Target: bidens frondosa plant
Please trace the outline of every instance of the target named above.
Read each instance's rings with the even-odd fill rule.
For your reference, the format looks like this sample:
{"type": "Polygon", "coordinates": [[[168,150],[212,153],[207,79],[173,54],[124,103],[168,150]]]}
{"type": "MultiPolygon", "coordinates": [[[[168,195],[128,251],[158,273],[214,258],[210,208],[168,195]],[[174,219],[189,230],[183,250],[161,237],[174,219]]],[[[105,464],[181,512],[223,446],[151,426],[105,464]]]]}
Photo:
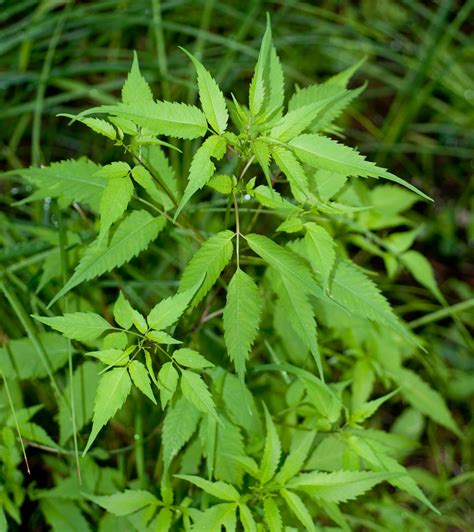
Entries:
{"type": "MultiPolygon", "coordinates": [[[[38,188],[29,199],[56,198],[60,209],[81,205],[88,213],[97,213],[98,228],[92,240],[71,233],[66,245],[44,265],[42,284],[60,282],[61,261],[66,253],[77,265],[52,302],[59,316],[48,311],[36,316],[49,368],[59,373],[74,354],[74,371],[64,389],[53,388],[58,397],[59,445],[77,458],[83,480],[56,478],[57,486],[40,500],[46,519],[54,521],[52,506],[63,498],[61,510],[71,518],[110,530],[121,523],[141,531],[192,530],[313,530],[332,523],[344,530],[352,530],[364,504],[351,502],[379,484],[376,492],[388,497],[396,489],[409,494],[403,499],[425,511],[437,511],[401,462],[417,445],[400,430],[391,431],[374,417],[387,401],[409,403],[397,425],[410,422],[407,412],[423,415],[458,434],[458,428],[441,396],[408,367],[411,357],[423,350],[416,337],[392,309],[369,270],[351,260],[359,250],[382,259],[391,279],[404,269],[441,299],[428,260],[410,248],[419,232],[409,228],[404,212],[417,201],[429,199],[417,189],[343,144],[335,120],[362,90],[346,88],[357,65],[320,84],[296,90],[285,106],[284,75],[267,26],[249,92],[248,106],[224,95],[203,64],[187,52],[196,71],[200,106],[155,100],[135,58],[119,104],[96,107],[72,118],[111,140],[123,153],[123,160],[101,166],[83,158],[18,172],[38,188]],[[118,271],[121,290],[108,289],[103,296],[116,302],[97,311],[88,300],[96,278],[125,265],[148,248],[144,262],[153,261],[153,277],[143,283],[161,281],[161,296],[127,284],[127,266],[118,271]],[[113,460],[107,437],[116,416],[129,420],[131,432],[143,434],[130,449],[138,451],[128,468],[99,467],[97,460],[113,460]],[[181,162],[195,150],[185,175],[181,162]]],[[[36,441],[27,412],[20,415],[19,431],[36,441]]],[[[15,501],[2,507],[15,520],[15,501]]],[[[363,513],[376,519],[376,508],[367,506],[363,513]]],[[[34,376],[47,376],[40,364],[34,376]]],[[[13,355],[19,347],[10,342],[13,355]]]]}

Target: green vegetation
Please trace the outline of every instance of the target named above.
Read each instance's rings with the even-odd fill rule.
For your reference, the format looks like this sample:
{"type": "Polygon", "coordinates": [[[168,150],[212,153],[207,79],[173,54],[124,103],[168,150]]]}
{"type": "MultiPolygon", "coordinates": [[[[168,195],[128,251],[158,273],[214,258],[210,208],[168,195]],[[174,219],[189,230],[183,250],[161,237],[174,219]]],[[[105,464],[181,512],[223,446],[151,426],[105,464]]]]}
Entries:
{"type": "Polygon", "coordinates": [[[40,2],[25,0],[1,8],[0,50],[3,67],[0,154],[6,165],[0,184],[0,286],[0,530],[321,530],[468,530],[474,525],[472,491],[473,311],[472,265],[468,264],[474,238],[472,171],[474,79],[469,22],[474,2],[409,3],[255,2],[246,9],[232,1],[40,2]]]}

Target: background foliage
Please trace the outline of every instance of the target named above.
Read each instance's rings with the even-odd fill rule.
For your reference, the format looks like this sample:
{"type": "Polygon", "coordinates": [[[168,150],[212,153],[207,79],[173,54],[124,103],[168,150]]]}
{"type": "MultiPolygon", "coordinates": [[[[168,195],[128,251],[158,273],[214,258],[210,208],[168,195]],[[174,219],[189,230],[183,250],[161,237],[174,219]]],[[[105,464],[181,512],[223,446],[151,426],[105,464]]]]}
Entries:
{"type": "MultiPolygon", "coordinates": [[[[348,144],[430,194],[435,203],[418,203],[408,217],[418,231],[415,248],[429,258],[448,306],[442,304],[406,272],[392,279],[382,277],[382,288],[398,311],[423,338],[427,354],[412,362],[412,368],[444,395],[465,437],[461,439],[398,402],[389,403],[374,420],[374,427],[397,430],[420,444],[404,460],[442,516],[427,512],[417,522],[405,495],[387,490],[374,491],[353,514],[351,526],[379,529],[401,527],[463,530],[472,528],[472,394],[472,315],[473,281],[472,248],[474,237],[472,166],[474,103],[473,81],[472,2],[415,3],[411,2],[254,2],[244,11],[241,2],[136,1],[132,2],[4,2],[0,8],[1,102],[0,156],[6,171],[86,155],[102,165],[121,156],[112,144],[76,124],[68,128],[59,113],[75,114],[90,106],[116,103],[135,49],[139,53],[141,69],[158,98],[195,103],[197,99],[193,65],[177,46],[184,46],[205,63],[227,95],[231,90],[243,102],[258,53],[267,10],[271,15],[275,43],[285,69],[288,90],[323,80],[367,56],[350,85],[356,87],[367,80],[367,88],[338,123],[348,144]],[[393,424],[403,411],[405,423],[393,424]]],[[[1,285],[7,288],[0,306],[3,340],[25,338],[29,314],[44,314],[44,307],[58,291],[40,265],[58,244],[56,205],[48,201],[12,207],[28,193],[24,181],[12,175],[1,178],[1,285]]],[[[45,519],[56,526],[60,505],[74,516],[75,505],[44,494],[74,468],[40,427],[54,434],[50,413],[57,410],[46,381],[29,380],[30,376],[44,377],[33,366],[31,349],[24,345],[16,359],[23,381],[14,381],[2,350],[2,371],[10,383],[10,393],[25,436],[32,476],[26,475],[14,430],[2,433],[4,454],[3,476],[15,490],[25,527],[41,530],[45,519]],[[21,407],[43,403],[43,411],[27,412],[21,407]]],[[[166,247],[157,246],[120,271],[96,280],[87,294],[91,308],[108,317],[117,288],[125,288],[130,301],[141,311],[148,311],[152,302],[175,292],[175,280],[168,268],[174,261],[166,247]]],[[[153,464],[142,463],[142,437],[153,439],[153,424],[146,421],[147,404],[143,403],[143,415],[131,419],[133,411],[124,411],[108,435],[109,454],[95,455],[103,467],[99,471],[95,461],[85,462],[83,475],[94,485],[103,481],[100,494],[123,487],[138,475],[138,488],[153,464]]],[[[91,237],[93,224],[80,209],[68,221],[70,239],[91,237]],[[89,234],[77,234],[77,228],[90,224],[89,234]]],[[[383,272],[384,263],[370,249],[357,251],[357,263],[383,272]]],[[[172,160],[179,175],[186,175],[193,151],[189,146],[181,157],[172,160]]],[[[6,387],[1,388],[2,423],[13,426],[6,387]]],[[[49,352],[67,353],[59,338],[45,335],[42,339],[49,352]]],[[[203,213],[200,220],[210,232],[215,221],[212,213],[203,213]]],[[[93,366],[83,365],[93,389],[93,366]]],[[[87,505],[92,520],[100,514],[87,505]]]]}

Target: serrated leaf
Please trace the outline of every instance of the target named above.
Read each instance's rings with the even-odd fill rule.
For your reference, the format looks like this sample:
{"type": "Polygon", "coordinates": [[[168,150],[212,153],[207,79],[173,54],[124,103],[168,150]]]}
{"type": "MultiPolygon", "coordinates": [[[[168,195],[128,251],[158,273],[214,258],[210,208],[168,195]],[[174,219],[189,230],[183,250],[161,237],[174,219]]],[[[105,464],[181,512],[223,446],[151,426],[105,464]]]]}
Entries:
{"type": "Polygon", "coordinates": [[[254,75],[251,82],[249,96],[249,105],[251,113],[255,116],[261,114],[278,112],[283,105],[284,95],[284,85],[283,72],[277,55],[272,43],[272,35],[269,17],[267,19],[266,30],[263,37],[255,70],[254,75]]]}
{"type": "Polygon", "coordinates": [[[128,489],[123,492],[115,493],[111,495],[103,496],[87,495],[87,498],[94,502],[109,512],[117,516],[125,516],[133,513],[141,509],[151,505],[155,506],[158,505],[158,500],[154,495],[147,491],[141,490],[132,490],[128,489]]]}
{"type": "Polygon", "coordinates": [[[402,254],[400,258],[402,263],[418,282],[429,290],[438,300],[443,301],[443,297],[438,287],[438,285],[434,275],[433,269],[429,261],[420,253],[414,250],[410,250],[402,254]]]}
{"type": "MultiPolygon", "coordinates": [[[[124,366],[129,362],[129,358],[128,354],[125,354],[123,350],[119,349],[111,348],[98,351],[94,351],[86,353],[86,356],[90,356],[95,358],[99,360],[108,366],[124,366]]],[[[134,347],[131,348],[134,349],[134,347]]]]}
{"type": "Polygon", "coordinates": [[[265,521],[269,529],[269,532],[282,532],[282,521],[280,512],[278,506],[275,502],[273,498],[267,498],[263,500],[263,505],[264,515],[265,521]]]}
{"type": "Polygon", "coordinates": [[[196,152],[191,162],[187,185],[184,193],[174,217],[176,219],[191,197],[207,183],[214,173],[215,169],[215,164],[211,161],[211,157],[216,157],[217,152],[217,159],[220,159],[222,155],[222,146],[226,146],[223,138],[216,135],[212,135],[206,139],[196,152]]]}
{"type": "Polygon", "coordinates": [[[264,235],[248,234],[245,237],[251,249],[284,277],[298,285],[307,293],[312,293],[317,292],[317,286],[308,267],[302,259],[290,250],[280,246],[264,235]]]}
{"type": "Polygon", "coordinates": [[[102,135],[112,140],[116,139],[117,132],[113,125],[105,120],[97,118],[79,118],[73,115],[65,113],[57,115],[70,118],[83,124],[90,128],[94,132],[102,135]]]}
{"type": "Polygon", "coordinates": [[[165,362],[158,373],[158,384],[160,395],[160,399],[163,411],[167,404],[171,399],[175,393],[178,382],[178,374],[176,370],[171,362],[165,362]]]}
{"type": "Polygon", "coordinates": [[[100,225],[100,234],[106,233],[114,222],[118,220],[124,213],[134,193],[134,189],[131,179],[126,177],[109,179],[106,185],[100,202],[100,206],[99,210],[101,218],[100,225]]]}
{"type": "Polygon", "coordinates": [[[364,403],[354,410],[351,415],[351,421],[355,423],[359,423],[367,419],[373,415],[383,403],[395,395],[400,390],[395,390],[377,399],[364,403]]]}
{"type": "Polygon", "coordinates": [[[336,245],[332,237],[323,227],[312,222],[305,223],[306,233],[305,240],[308,256],[312,266],[320,273],[324,288],[328,290],[330,276],[336,257],[335,249],[336,245]]]}
{"type": "Polygon", "coordinates": [[[197,72],[199,95],[202,107],[208,121],[211,126],[216,132],[220,134],[224,133],[227,125],[228,117],[228,113],[224,97],[218,85],[214,79],[198,59],[184,49],[183,50],[191,59],[195,67],[197,72]]]}
{"type": "Polygon", "coordinates": [[[261,313],[262,310],[258,288],[252,278],[238,267],[228,286],[226,306],[225,307],[223,316],[225,341],[229,355],[235,366],[238,375],[243,378],[245,371],[245,362],[247,359],[258,331],[261,313]]]}
{"type": "Polygon", "coordinates": [[[224,416],[221,416],[221,424],[214,421],[215,429],[215,444],[214,475],[216,479],[225,481],[235,485],[241,485],[244,471],[239,462],[229,456],[243,456],[245,453],[243,437],[239,428],[231,422],[224,416]]]}
{"type": "Polygon", "coordinates": [[[115,161],[103,166],[97,171],[95,175],[101,177],[105,178],[107,180],[114,179],[118,179],[123,177],[127,177],[130,171],[130,167],[127,162],[119,161],[115,161]]]}
{"type": "Polygon", "coordinates": [[[263,139],[257,138],[252,143],[252,151],[254,155],[256,160],[262,169],[269,188],[272,190],[272,180],[270,172],[270,149],[268,145],[263,139]]]}
{"type": "Polygon", "coordinates": [[[67,283],[53,299],[50,304],[51,305],[69,291],[83,282],[94,278],[126,263],[146,248],[158,235],[165,225],[166,221],[164,217],[154,217],[146,211],[140,210],[135,210],[122,221],[113,235],[109,244],[104,241],[95,241],[89,246],[76,268],[74,273],[67,283]]]}
{"type": "Polygon", "coordinates": [[[147,369],[140,361],[134,360],[128,365],[128,369],[133,382],[138,389],[145,395],[156,405],[156,400],[154,396],[153,392],[151,388],[149,375],[147,369]]]}
{"type": "Polygon", "coordinates": [[[405,368],[400,368],[393,376],[398,384],[401,388],[401,392],[404,397],[413,407],[439,424],[454,432],[457,436],[462,437],[462,433],[448,408],[444,399],[438,392],[434,390],[414,372],[405,368]]]}
{"type": "Polygon", "coordinates": [[[191,475],[175,475],[175,477],[188,481],[197,486],[209,494],[225,501],[235,502],[239,500],[240,495],[236,489],[232,485],[222,481],[212,482],[197,476],[191,475]]]}
{"type": "Polygon", "coordinates": [[[286,458],[282,466],[275,479],[278,482],[284,484],[298,473],[302,467],[308,455],[310,449],[314,440],[315,434],[314,432],[307,432],[302,436],[297,445],[286,458]]]}
{"type": "Polygon", "coordinates": [[[162,439],[163,451],[163,458],[165,469],[168,469],[172,459],[189,440],[196,430],[201,415],[198,409],[184,397],[180,397],[175,404],[170,406],[167,411],[164,419],[162,439]]]}
{"type": "Polygon", "coordinates": [[[218,421],[218,418],[212,397],[206,384],[200,375],[188,370],[182,370],[180,384],[184,397],[194,405],[200,411],[210,415],[218,421]]]}
{"type": "Polygon", "coordinates": [[[315,526],[313,520],[306,507],[306,506],[298,495],[284,488],[280,490],[280,494],[290,509],[297,518],[306,529],[308,531],[315,531],[315,526]]]}
{"type": "Polygon", "coordinates": [[[243,526],[244,532],[257,532],[257,525],[250,509],[246,504],[239,504],[240,519],[243,526]]]}
{"type": "Polygon", "coordinates": [[[151,134],[158,135],[166,135],[183,139],[193,139],[203,136],[207,130],[207,122],[204,114],[196,107],[182,103],[163,101],[141,101],[127,104],[106,105],[90,109],[81,115],[96,113],[105,113],[130,120],[135,124],[148,130],[151,134]]]}
{"type": "Polygon", "coordinates": [[[146,337],[155,342],[161,344],[171,345],[176,344],[181,344],[182,342],[174,338],[165,332],[152,330],[147,332],[146,337]]]}
{"type": "Polygon", "coordinates": [[[232,256],[233,250],[232,239],[235,235],[232,231],[226,230],[218,233],[209,238],[194,255],[184,270],[179,287],[179,294],[191,289],[203,276],[205,276],[201,286],[195,296],[191,307],[196,306],[212,287],[225,267],[229,262],[232,256]]]}
{"type": "Polygon", "coordinates": [[[409,183],[373,163],[368,161],[354,149],[348,147],[326,137],[316,134],[304,134],[297,137],[290,142],[290,146],[294,149],[296,155],[303,162],[314,167],[350,176],[371,177],[377,178],[380,177],[396,182],[415,192],[426,199],[430,198],[409,183]]]}
{"type": "Polygon", "coordinates": [[[310,195],[308,187],[308,179],[301,165],[291,150],[279,145],[274,145],[271,149],[271,153],[276,163],[287,178],[293,195],[299,202],[303,203],[310,195]]]}
{"type": "Polygon", "coordinates": [[[287,200],[282,197],[278,192],[264,185],[260,185],[254,189],[252,193],[256,200],[259,201],[262,205],[271,209],[279,210],[285,213],[297,212],[300,208],[294,205],[287,200]]]}
{"type": "Polygon", "coordinates": [[[113,314],[114,318],[118,325],[127,330],[131,328],[133,324],[133,316],[134,310],[126,298],[124,297],[121,291],[113,308],[113,314]]]}
{"type": "Polygon", "coordinates": [[[62,316],[54,317],[32,316],[38,321],[45,324],[58,331],[68,338],[78,341],[89,342],[96,339],[112,326],[101,316],[97,314],[89,312],[75,312],[66,314],[62,316]]]}
{"type": "Polygon", "coordinates": [[[264,406],[266,425],[266,437],[260,468],[260,479],[261,484],[265,484],[273,478],[279,462],[281,454],[281,442],[272,419],[266,407],[264,406]]]}
{"type": "Polygon", "coordinates": [[[164,299],[154,306],[150,312],[147,319],[149,326],[157,330],[161,330],[171,326],[177,322],[188,306],[192,298],[197,291],[199,282],[195,286],[185,291],[164,299]]]}
{"type": "Polygon", "coordinates": [[[128,375],[127,368],[114,368],[107,372],[102,376],[97,389],[94,406],[93,423],[92,430],[83,453],[85,455],[96,438],[99,432],[114,415],[119,408],[124,404],[131,390],[131,381],[128,375]]]}
{"type": "Polygon", "coordinates": [[[311,353],[317,365],[320,376],[323,378],[323,373],[321,355],[319,350],[316,323],[314,316],[314,311],[304,290],[295,281],[280,274],[280,278],[273,287],[277,294],[281,305],[291,324],[294,331],[305,346],[311,353]]]}
{"type": "Polygon", "coordinates": [[[353,263],[343,260],[338,260],[333,268],[330,283],[330,290],[331,298],[339,303],[354,315],[363,317],[388,326],[398,333],[403,336],[407,336],[407,331],[403,324],[393,312],[389,304],[376,285],[358,268],[353,263]]]}
{"type": "Polygon", "coordinates": [[[347,440],[347,444],[367,463],[369,467],[375,471],[381,471],[401,473],[405,475],[400,478],[389,479],[388,482],[397,488],[405,491],[423,503],[435,512],[439,514],[439,512],[426,497],[414,480],[409,474],[405,467],[404,467],[386,453],[386,446],[376,441],[352,436],[347,440]]]}
{"type": "Polygon", "coordinates": [[[77,160],[65,160],[38,168],[34,167],[23,169],[17,169],[11,172],[24,178],[39,188],[23,202],[32,201],[49,197],[62,199],[69,203],[76,202],[89,204],[94,210],[98,210],[99,202],[105,186],[105,180],[95,175],[100,166],[85,158],[81,158],[77,160]]]}
{"type": "Polygon", "coordinates": [[[198,352],[188,348],[182,348],[177,350],[173,354],[173,359],[179,364],[183,366],[188,367],[195,369],[202,369],[212,367],[215,365],[213,364],[205,358],[198,352]]]}
{"type": "Polygon", "coordinates": [[[153,96],[149,85],[141,74],[138,60],[136,52],[134,50],[132,66],[130,71],[121,91],[122,101],[127,104],[134,103],[139,103],[145,101],[153,101],[153,96]]]}
{"type": "Polygon", "coordinates": [[[318,170],[313,174],[312,181],[315,183],[318,195],[323,202],[326,202],[334,196],[343,188],[347,181],[347,176],[343,174],[339,174],[334,172],[330,172],[326,170],[318,170]]]}
{"type": "Polygon", "coordinates": [[[223,503],[221,504],[214,505],[202,512],[195,518],[192,528],[192,532],[221,532],[223,526],[227,532],[234,532],[235,528],[236,517],[235,517],[237,505],[234,503],[223,503]]]}
{"type": "Polygon", "coordinates": [[[321,499],[331,502],[345,502],[356,498],[381,482],[400,475],[387,473],[376,473],[364,471],[341,471],[329,473],[314,471],[309,473],[303,473],[289,481],[287,485],[290,489],[300,490],[317,499],[321,499]]]}
{"type": "Polygon", "coordinates": [[[327,107],[331,107],[333,102],[336,102],[345,92],[340,92],[336,94],[290,111],[274,126],[270,132],[270,136],[282,142],[288,142],[301,133],[311,125],[322,111],[327,107]]]}

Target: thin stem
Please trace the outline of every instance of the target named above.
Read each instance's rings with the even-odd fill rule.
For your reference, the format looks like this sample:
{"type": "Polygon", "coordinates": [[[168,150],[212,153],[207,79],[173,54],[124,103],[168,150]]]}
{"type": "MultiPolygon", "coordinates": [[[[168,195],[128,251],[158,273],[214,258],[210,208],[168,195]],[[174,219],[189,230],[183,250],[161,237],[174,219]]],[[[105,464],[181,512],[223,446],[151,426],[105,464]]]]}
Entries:
{"type": "Polygon", "coordinates": [[[233,193],[234,205],[235,210],[236,230],[237,237],[236,242],[236,247],[237,267],[239,270],[240,266],[240,220],[239,215],[238,204],[237,199],[235,193],[233,193]]]}
{"type": "Polygon", "coordinates": [[[8,383],[3,372],[0,367],[0,373],[3,379],[6,393],[9,404],[13,415],[16,428],[20,442],[24,459],[26,466],[28,474],[31,474],[24,444],[15,410],[9,388],[8,383]]]}
{"type": "MultiPolygon", "coordinates": [[[[73,370],[72,355],[71,340],[67,338],[68,364],[68,374],[70,389],[70,395],[69,399],[70,403],[70,411],[73,433],[73,441],[75,456],[76,468],[79,484],[82,485],[81,471],[79,457],[77,434],[76,413],[73,380],[73,370]]],[[[55,202],[57,221],[58,219],[59,237],[59,246],[61,266],[61,274],[63,285],[66,283],[68,270],[67,235],[63,222],[61,210],[57,202],[55,202]]],[[[68,314],[69,308],[69,298],[67,293],[64,299],[64,312],[68,314]]]]}

